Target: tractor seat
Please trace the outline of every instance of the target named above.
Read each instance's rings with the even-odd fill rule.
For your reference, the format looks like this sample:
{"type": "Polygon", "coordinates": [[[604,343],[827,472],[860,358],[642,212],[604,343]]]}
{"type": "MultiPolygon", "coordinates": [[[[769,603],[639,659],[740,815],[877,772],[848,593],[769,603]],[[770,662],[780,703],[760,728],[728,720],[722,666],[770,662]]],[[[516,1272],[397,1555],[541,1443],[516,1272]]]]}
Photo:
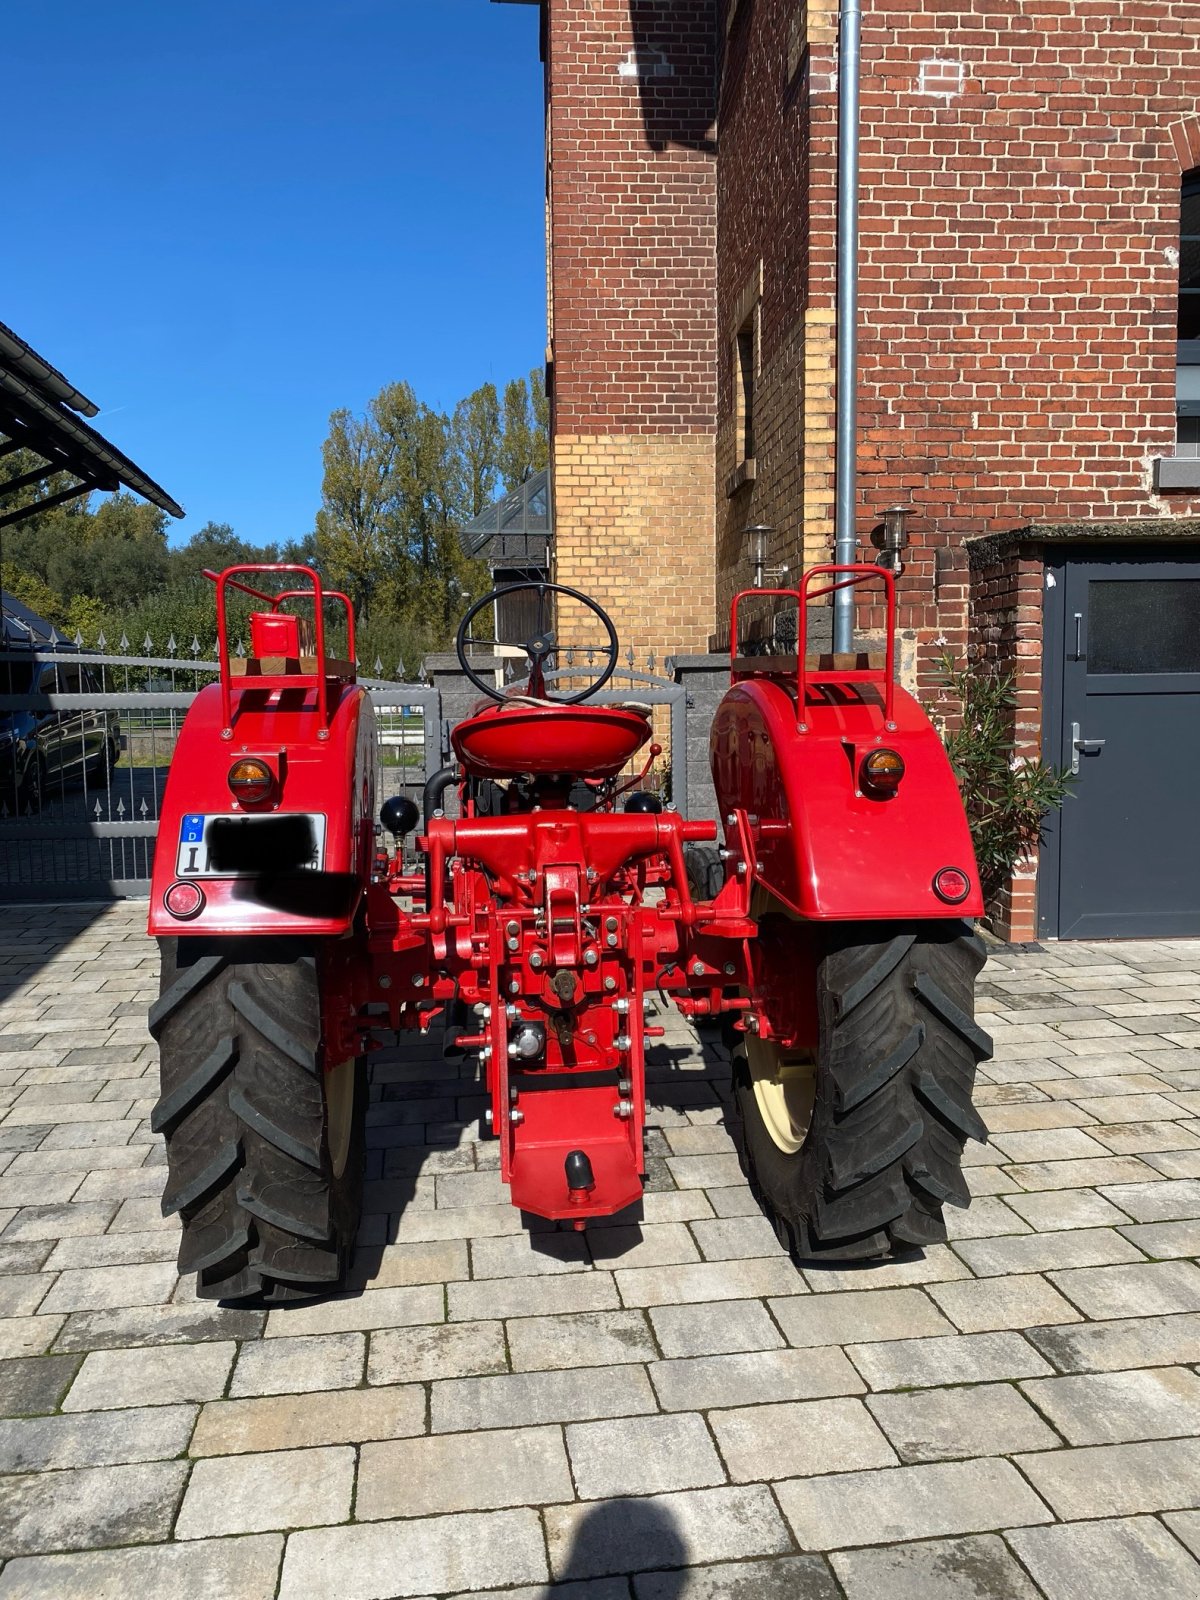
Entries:
{"type": "Polygon", "coordinates": [[[539,776],[568,775],[601,780],[615,776],[650,737],[649,707],[572,705],[515,696],[476,711],[453,730],[450,743],[468,775],[475,777],[505,778],[527,774],[539,776]]]}

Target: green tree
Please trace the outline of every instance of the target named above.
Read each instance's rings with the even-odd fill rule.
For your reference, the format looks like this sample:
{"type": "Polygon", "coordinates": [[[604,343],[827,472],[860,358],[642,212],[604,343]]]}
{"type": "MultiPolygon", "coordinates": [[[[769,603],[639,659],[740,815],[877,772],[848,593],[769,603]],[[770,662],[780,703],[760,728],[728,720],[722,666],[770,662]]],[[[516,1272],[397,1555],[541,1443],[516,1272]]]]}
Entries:
{"type": "MultiPolygon", "coordinates": [[[[316,519],[316,545],[323,570],[333,584],[346,590],[360,615],[369,617],[377,591],[397,561],[400,527],[397,503],[404,474],[401,456],[412,453],[411,440],[420,406],[408,384],[390,384],[371,401],[366,414],[358,418],[345,408],[333,412],[323,454],[322,504],[316,519]]],[[[403,591],[403,574],[391,573],[403,591]]]]}
{"type": "Polygon", "coordinates": [[[535,368],[526,380],[518,377],[505,386],[503,405],[503,433],[498,458],[499,471],[506,489],[515,489],[529,474],[544,470],[549,460],[549,403],[545,390],[543,374],[535,368]]]}
{"type": "Polygon", "coordinates": [[[170,582],[184,581],[202,574],[205,570],[220,571],[229,566],[246,563],[279,560],[278,548],[273,544],[261,547],[255,546],[237,536],[229,524],[210,521],[191,536],[187,543],[170,552],[170,582]]]}
{"type": "Polygon", "coordinates": [[[494,499],[500,475],[500,457],[503,441],[500,406],[496,388],[492,383],[486,383],[457,404],[452,417],[448,440],[453,459],[443,465],[448,478],[456,470],[459,477],[460,514],[468,520],[476,516],[494,499]]]}

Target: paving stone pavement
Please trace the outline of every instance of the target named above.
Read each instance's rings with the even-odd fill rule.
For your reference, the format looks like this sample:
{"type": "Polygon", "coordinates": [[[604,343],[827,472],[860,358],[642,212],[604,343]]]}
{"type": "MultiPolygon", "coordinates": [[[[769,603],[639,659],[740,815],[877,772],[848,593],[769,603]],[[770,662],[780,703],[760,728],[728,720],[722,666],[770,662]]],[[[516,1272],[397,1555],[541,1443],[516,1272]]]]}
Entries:
{"type": "Polygon", "coordinates": [[[478,1143],[479,1084],[442,1060],[435,1040],[407,1040],[374,1056],[366,1211],[353,1294],[268,1314],[201,1303],[174,1271],[177,1225],[159,1215],[164,1153],[148,1126],[158,1071],[144,1016],[157,982],[157,951],[143,934],[144,905],[0,907],[0,1600],[186,1600],[780,1600],[1125,1600],[1143,1592],[1200,1597],[1200,942],[1076,944],[994,952],[979,986],[979,1015],[997,1043],[977,1094],[992,1140],[967,1152],[973,1208],[950,1214],[950,1245],[881,1266],[796,1270],[782,1255],[741,1179],[722,1120],[730,1073],[724,1050],[671,1015],[652,1057],[648,1187],[640,1220],[626,1215],[580,1236],[524,1223],[502,1196],[493,1146],[478,1143]]]}

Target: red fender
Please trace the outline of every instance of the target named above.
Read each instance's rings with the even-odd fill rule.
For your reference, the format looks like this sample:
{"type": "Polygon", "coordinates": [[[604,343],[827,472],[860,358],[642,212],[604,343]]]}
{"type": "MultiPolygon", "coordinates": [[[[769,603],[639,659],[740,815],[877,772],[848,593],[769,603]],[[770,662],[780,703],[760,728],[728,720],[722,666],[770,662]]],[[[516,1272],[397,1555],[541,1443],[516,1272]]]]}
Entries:
{"type": "Polygon", "coordinates": [[[231,739],[223,738],[222,688],[214,683],[200,692],[184,720],[166,784],[152,874],[149,931],[154,936],[237,935],[342,935],[352,926],[370,873],[373,849],[375,717],[367,692],[355,684],[330,685],[329,724],[323,725],[314,694],[302,685],[274,698],[290,702],[285,706],[265,704],[265,695],[239,697],[231,739]],[[180,847],[188,817],[242,818],[250,815],[280,817],[295,815],[321,819],[316,828],[320,858],[317,869],[298,872],[274,882],[269,876],[203,877],[203,851],[193,856],[180,847]],[[241,807],[229,791],[229,767],[241,756],[261,756],[278,776],[274,796],[261,806],[241,807]],[[205,902],[196,914],[180,919],[169,912],[164,898],[175,883],[192,878],[205,902]]]}
{"type": "Polygon", "coordinates": [[[888,726],[880,695],[813,691],[807,696],[805,732],[798,726],[795,678],[761,676],[738,681],[725,696],[714,720],[710,746],[714,782],[730,845],[741,851],[749,839],[751,877],[800,916],[816,920],[930,919],[980,916],[984,909],[972,843],[958,788],[941,740],[916,700],[899,686],[893,689],[892,726],[888,726]],[[895,795],[873,797],[860,783],[861,764],[870,750],[895,749],[906,765],[895,795]],[[949,867],[968,875],[969,892],[951,904],[933,887],[938,873],[949,867]],[[727,820],[740,811],[748,822],[744,831],[727,820]]]}

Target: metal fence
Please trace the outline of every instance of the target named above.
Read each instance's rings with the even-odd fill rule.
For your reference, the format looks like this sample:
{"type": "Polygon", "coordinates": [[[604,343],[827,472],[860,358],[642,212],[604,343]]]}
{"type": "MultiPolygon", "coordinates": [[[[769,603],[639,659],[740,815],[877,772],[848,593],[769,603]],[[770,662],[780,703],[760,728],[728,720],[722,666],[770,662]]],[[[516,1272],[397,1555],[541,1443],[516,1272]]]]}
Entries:
{"type": "MultiPolygon", "coordinates": [[[[89,899],[143,895],[148,889],[167,775],[186,712],[201,689],[218,678],[217,661],[201,658],[196,640],[190,657],[180,658],[171,639],[164,655],[144,654],[88,652],[66,642],[0,652],[0,901],[89,899]]],[[[450,730],[468,708],[460,688],[387,680],[378,661],[372,676],[359,677],[371,698],[377,719],[376,792],[379,800],[402,793],[419,802],[424,783],[451,755],[450,730]]],[[[640,703],[649,707],[664,754],[652,779],[681,813],[688,815],[687,691],[670,679],[639,669],[627,658],[595,701],[601,704],[640,703]]],[[[547,679],[571,676],[569,667],[547,679]]],[[[627,770],[640,770],[641,756],[627,770]]]]}
{"type": "MultiPolygon", "coordinates": [[[[219,675],[216,661],[165,655],[115,655],[84,652],[63,642],[60,647],[0,651],[0,811],[0,900],[60,900],[147,893],[167,774],[183,720],[198,692],[219,675]]],[[[363,680],[378,714],[377,793],[419,795],[428,775],[441,764],[443,739],[438,692],[427,685],[396,683],[374,676],[363,680]]]]}

